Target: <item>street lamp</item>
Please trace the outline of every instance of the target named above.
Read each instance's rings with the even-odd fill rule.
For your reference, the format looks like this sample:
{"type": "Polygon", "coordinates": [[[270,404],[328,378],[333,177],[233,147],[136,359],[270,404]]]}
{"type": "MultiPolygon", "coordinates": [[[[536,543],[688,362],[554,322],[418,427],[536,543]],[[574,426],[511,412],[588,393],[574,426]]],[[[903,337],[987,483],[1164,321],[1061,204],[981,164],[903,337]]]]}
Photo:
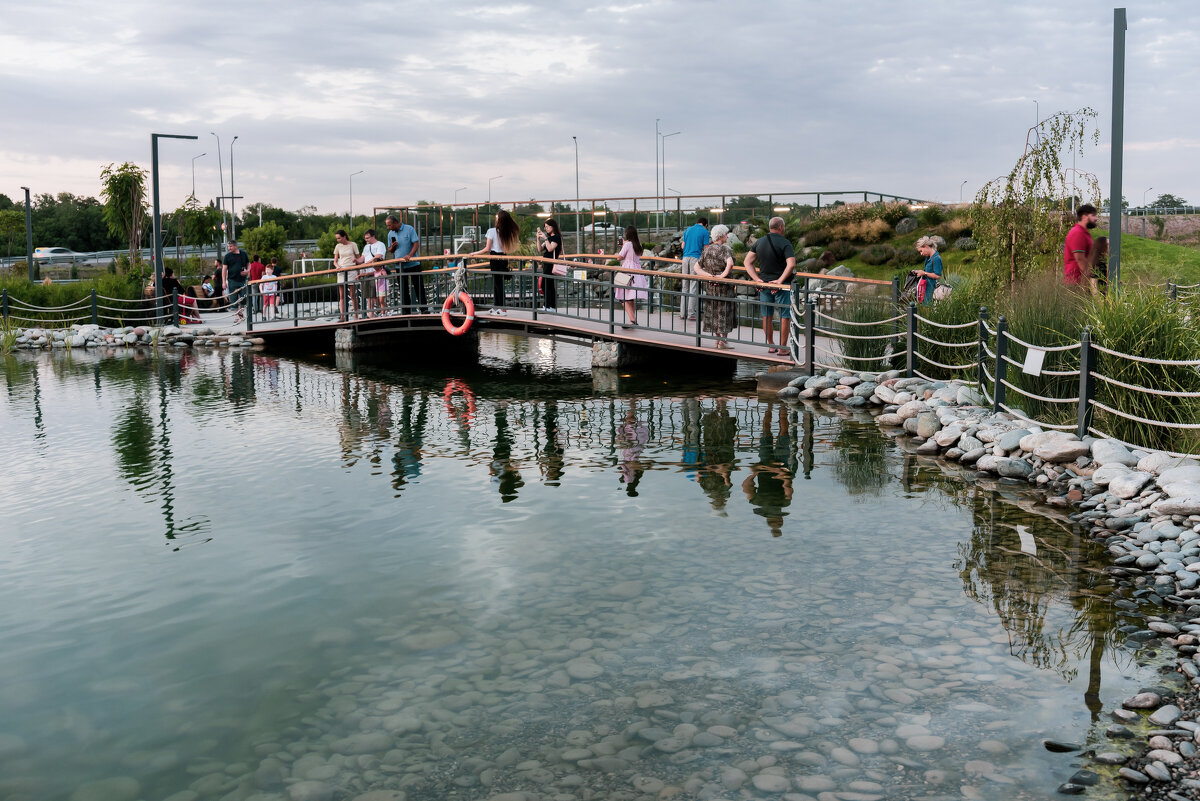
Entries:
{"type": "Polygon", "coordinates": [[[1152,191],[1153,187],[1150,187],[1145,190],[1143,194],[1143,204],[1142,208],[1144,213],[1146,207],[1146,197],[1149,191],[1152,191]]]}
{"type": "Polygon", "coordinates": [[[353,177],[364,172],[363,169],[349,175],[349,214],[350,220],[349,227],[353,229],[353,177]]]}
{"type": "Polygon", "coordinates": [[[572,136],[575,148],[576,206],[576,228],[575,232],[576,236],[575,248],[581,248],[580,211],[579,169],[578,146],[577,136],[572,136]]]}
{"type": "Polygon", "coordinates": [[[962,203],[963,189],[968,181],[970,179],[964,179],[960,185],[960,204],[962,203]]]}
{"type": "Polygon", "coordinates": [[[220,209],[222,218],[222,228],[225,244],[227,245],[229,241],[229,233],[225,224],[225,216],[224,207],[225,191],[223,177],[223,163],[221,155],[221,148],[219,135],[214,132],[210,132],[217,140],[221,190],[218,200],[218,208],[220,209]]]}
{"type": "Polygon", "coordinates": [[[192,158],[192,198],[194,199],[196,194],[195,185],[195,160],[206,155],[206,153],[202,153],[192,158]]]}
{"type": "Polygon", "coordinates": [[[234,186],[234,171],[233,146],[239,137],[236,134],[231,142],[230,152],[231,172],[230,197],[230,240],[236,240],[236,210],[235,206],[236,192],[234,186]]]}
{"type": "Polygon", "coordinates": [[[656,126],[655,156],[656,160],[655,167],[655,176],[656,186],[655,190],[656,208],[660,206],[661,191],[659,181],[659,149],[660,145],[659,138],[661,135],[659,128],[660,118],[656,118],[655,122],[656,126]]]}
{"type": "Polygon", "coordinates": [[[152,248],[154,264],[155,286],[155,294],[157,298],[162,295],[162,280],[163,264],[162,239],[160,209],[160,199],[158,165],[158,138],[165,138],[195,140],[199,137],[192,135],[176,135],[151,133],[152,149],[151,173],[152,191],[152,248]]]}
{"type": "Polygon", "coordinates": [[[457,196],[458,192],[467,189],[468,187],[464,186],[458,188],[454,190],[454,205],[457,205],[457,196]]]}
{"type": "Polygon", "coordinates": [[[491,177],[488,180],[488,204],[491,205],[491,185],[492,181],[498,179],[503,178],[502,174],[497,176],[491,177]]]}
{"type": "Polygon", "coordinates": [[[661,134],[662,148],[661,173],[661,186],[665,188],[666,187],[665,178],[665,151],[666,139],[681,133],[681,131],[677,131],[669,134],[661,134]]]}

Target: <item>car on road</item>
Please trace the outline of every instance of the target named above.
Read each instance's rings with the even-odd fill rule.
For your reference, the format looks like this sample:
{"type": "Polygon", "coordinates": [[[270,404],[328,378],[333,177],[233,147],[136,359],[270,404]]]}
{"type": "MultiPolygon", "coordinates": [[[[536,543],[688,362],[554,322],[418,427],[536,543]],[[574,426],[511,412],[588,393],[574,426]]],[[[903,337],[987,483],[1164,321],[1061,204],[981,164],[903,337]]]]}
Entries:
{"type": "Polygon", "coordinates": [[[612,223],[606,222],[596,222],[583,227],[583,232],[613,232],[618,230],[618,226],[612,223]]]}
{"type": "Polygon", "coordinates": [[[78,253],[63,247],[39,247],[34,249],[33,259],[44,260],[49,260],[78,261],[85,259],[85,254],[78,253]]]}

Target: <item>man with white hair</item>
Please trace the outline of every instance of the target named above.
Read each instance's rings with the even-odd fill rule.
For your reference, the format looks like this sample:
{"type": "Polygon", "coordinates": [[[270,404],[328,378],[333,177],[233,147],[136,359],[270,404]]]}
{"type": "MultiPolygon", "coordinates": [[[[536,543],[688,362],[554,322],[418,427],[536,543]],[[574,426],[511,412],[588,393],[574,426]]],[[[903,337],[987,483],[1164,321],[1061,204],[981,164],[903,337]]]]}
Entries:
{"type": "Polygon", "coordinates": [[[783,234],[785,223],[781,217],[774,217],[769,220],[768,233],[756,241],[754,247],[745,255],[744,266],[751,279],[770,285],[759,289],[759,299],[763,321],[763,329],[769,354],[786,355],[789,351],[789,329],[791,294],[789,288],[789,282],[795,268],[795,255],[793,246],[783,234]],[[777,309],[780,317],[780,347],[775,347],[773,339],[773,317],[777,309]]]}

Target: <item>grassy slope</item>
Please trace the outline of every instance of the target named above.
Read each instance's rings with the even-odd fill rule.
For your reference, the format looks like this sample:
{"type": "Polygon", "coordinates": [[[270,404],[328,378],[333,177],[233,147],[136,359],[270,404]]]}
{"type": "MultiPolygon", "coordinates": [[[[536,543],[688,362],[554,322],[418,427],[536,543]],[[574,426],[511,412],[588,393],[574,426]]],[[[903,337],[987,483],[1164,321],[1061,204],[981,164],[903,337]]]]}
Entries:
{"type": "MultiPolygon", "coordinates": [[[[1165,285],[1168,279],[1184,284],[1200,283],[1200,249],[1192,248],[1124,234],[1122,238],[1122,275],[1124,281],[1165,285]]],[[[974,272],[974,253],[959,251],[952,248],[941,254],[946,273],[967,275],[974,272]]],[[[890,280],[897,270],[886,265],[874,266],[864,264],[856,257],[842,262],[859,277],[890,280]]],[[[886,242],[896,248],[913,248],[921,233],[915,232],[908,235],[894,237],[886,242]]],[[[1108,231],[1096,229],[1094,236],[1108,236],[1108,231]]]]}

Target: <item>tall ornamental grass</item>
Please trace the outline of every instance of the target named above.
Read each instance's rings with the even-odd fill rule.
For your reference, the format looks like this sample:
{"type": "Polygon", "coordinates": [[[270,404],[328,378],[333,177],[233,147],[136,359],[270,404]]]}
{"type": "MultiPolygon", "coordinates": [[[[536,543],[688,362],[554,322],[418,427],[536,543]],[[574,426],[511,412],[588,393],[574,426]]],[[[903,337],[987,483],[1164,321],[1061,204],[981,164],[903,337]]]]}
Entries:
{"type": "MultiPolygon", "coordinates": [[[[90,320],[90,301],[92,288],[100,296],[125,300],[139,300],[142,296],[141,281],[137,276],[106,274],[91,280],[68,283],[53,283],[30,282],[27,278],[10,276],[0,277],[0,290],[6,291],[10,302],[10,318],[30,318],[26,319],[8,319],[8,323],[15,327],[26,327],[42,325],[55,326],[69,325],[75,318],[86,316],[90,320]],[[53,311],[29,311],[19,308],[20,304],[41,307],[73,306],[73,309],[53,311]]],[[[112,324],[114,319],[101,320],[102,324],[112,324]]],[[[125,308],[128,303],[114,304],[125,308]]]]}
{"type": "MultiPolygon", "coordinates": [[[[952,365],[970,365],[964,369],[946,369],[916,357],[914,367],[923,374],[938,380],[959,379],[974,383],[977,376],[978,348],[953,346],[978,341],[978,327],[946,329],[925,321],[946,325],[963,323],[978,319],[981,307],[992,307],[992,294],[987,286],[969,277],[948,276],[948,281],[954,288],[949,297],[943,300],[917,306],[918,321],[916,331],[934,342],[916,339],[917,352],[937,363],[952,365]]],[[[991,323],[994,327],[996,314],[992,314],[991,323]]],[[[904,349],[905,343],[900,341],[900,350],[904,349]]]]}
{"type": "MultiPolygon", "coordinates": [[[[1100,299],[1091,305],[1088,315],[1093,341],[1109,349],[1144,358],[1171,361],[1200,361],[1200,305],[1173,303],[1159,287],[1126,290],[1118,295],[1100,299]]],[[[1146,419],[1185,424],[1200,424],[1200,399],[1167,397],[1119,386],[1097,379],[1095,387],[1095,398],[1106,406],[1146,419]]],[[[1097,353],[1097,372],[1128,385],[1158,390],[1191,393],[1200,392],[1200,372],[1195,365],[1157,365],[1097,353]]],[[[1174,429],[1140,423],[1097,409],[1093,419],[1093,426],[1107,435],[1144,447],[1188,453],[1200,452],[1200,436],[1196,430],[1174,429]]]]}
{"type": "MultiPolygon", "coordinates": [[[[878,322],[896,316],[897,311],[889,299],[866,295],[852,295],[838,308],[829,315],[843,322],[831,323],[842,357],[839,362],[843,368],[858,372],[867,371],[879,372],[888,369],[887,356],[890,348],[903,350],[903,321],[882,323],[878,322]],[[898,330],[901,334],[898,344],[895,337],[877,338],[896,334],[898,330]],[[872,323],[867,325],[854,323],[872,323]]],[[[818,318],[818,323],[829,323],[818,318]]]]}

